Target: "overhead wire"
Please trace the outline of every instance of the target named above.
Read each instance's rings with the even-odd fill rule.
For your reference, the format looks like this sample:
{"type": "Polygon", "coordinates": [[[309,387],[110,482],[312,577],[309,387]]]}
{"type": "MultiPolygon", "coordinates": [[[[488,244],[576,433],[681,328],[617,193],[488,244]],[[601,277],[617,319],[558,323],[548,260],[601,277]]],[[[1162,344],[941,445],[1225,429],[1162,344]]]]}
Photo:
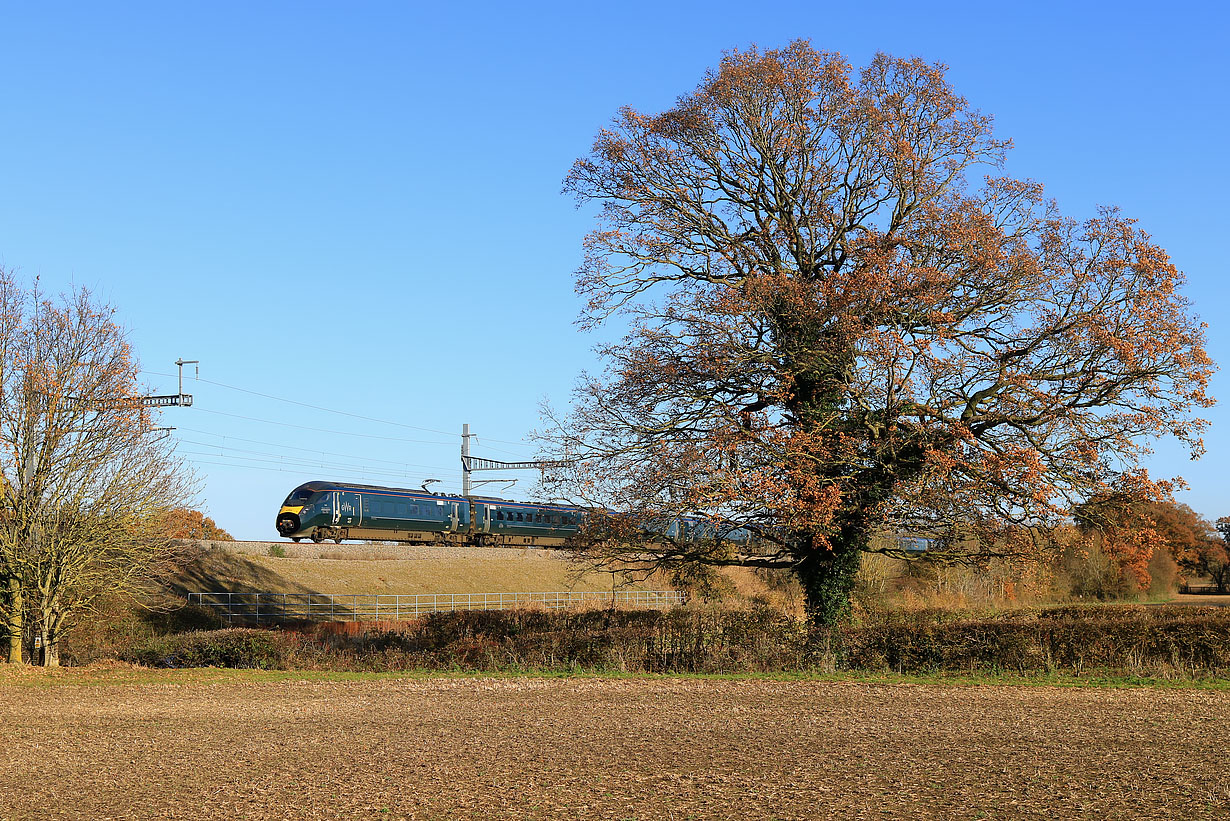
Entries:
{"type": "MultiPolygon", "coordinates": [[[[449,436],[455,436],[455,433],[383,419],[325,407],[215,381],[196,376],[191,378],[204,383],[273,400],[321,411],[378,423],[449,436]]],[[[527,447],[526,443],[483,437],[488,441],[522,447],[527,447]]],[[[144,374],[173,378],[177,375],[147,370],[141,370],[144,374]]],[[[499,452],[498,448],[490,448],[499,452]]]]}
{"type": "MultiPolygon", "coordinates": [[[[449,432],[378,418],[330,408],[235,386],[195,376],[191,377],[197,381],[236,391],[312,409],[373,422],[446,435],[454,435],[449,432]]],[[[146,374],[170,377],[175,375],[149,371],[142,371],[146,374]]]]}
{"type": "MultiPolygon", "coordinates": [[[[283,473],[300,474],[305,472],[304,468],[271,467],[255,464],[244,464],[240,465],[232,463],[211,461],[200,459],[185,459],[193,465],[208,465],[234,468],[238,467],[244,470],[260,470],[283,473]]],[[[339,473],[353,474],[362,477],[368,475],[364,472],[344,469],[334,469],[339,473]]],[[[440,484],[440,489],[458,487],[456,482],[445,481],[440,484]]]]}
{"type": "Polygon", "coordinates": [[[194,412],[198,412],[258,422],[295,429],[372,439],[421,444],[454,445],[456,442],[443,442],[435,440],[427,440],[393,437],[300,425],[276,420],[271,420],[197,407],[193,407],[194,412]]]}
{"type": "Polygon", "coordinates": [[[313,460],[287,459],[272,457],[238,455],[205,451],[184,450],[182,454],[189,457],[206,457],[226,460],[234,466],[244,467],[266,465],[276,465],[280,467],[291,468],[301,472],[322,470],[340,473],[351,473],[366,476],[379,476],[410,480],[423,478],[421,471],[404,470],[400,471],[385,469],[368,469],[347,465],[340,465],[318,462],[313,460]]]}
{"type": "MultiPolygon", "coordinates": [[[[463,470],[371,457],[354,458],[347,454],[282,443],[253,439],[180,426],[183,430],[223,440],[222,444],[180,439],[182,443],[213,449],[209,452],[182,451],[186,461],[197,466],[215,466],[298,474],[317,469],[358,477],[383,477],[413,480],[420,470],[442,478],[440,489],[460,487],[463,470]],[[325,456],[340,457],[343,461],[310,458],[236,447],[224,444],[226,439],[325,456]],[[403,467],[400,471],[374,464],[403,467]],[[201,457],[220,460],[210,461],[201,457]]],[[[373,440],[418,444],[447,445],[454,443],[454,433],[329,408],[197,377],[198,381],[235,391],[348,417],[446,436],[452,441],[430,440],[390,436],[310,426],[198,407],[199,412],[299,430],[373,440]]],[[[484,449],[520,457],[520,454],[487,444],[497,442],[525,449],[531,445],[474,435],[484,449]]],[[[172,377],[176,375],[144,370],[149,375],[172,377]]]]}
{"type": "MultiPolygon", "coordinates": [[[[404,462],[389,462],[394,465],[404,466],[406,470],[393,471],[386,467],[377,467],[365,463],[350,461],[339,461],[324,459],[313,459],[302,456],[281,454],[185,439],[181,439],[180,443],[226,451],[231,451],[238,454],[251,454],[255,457],[266,457],[290,463],[299,463],[323,467],[344,467],[377,472],[402,474],[409,473],[409,468],[413,468],[448,474],[459,474],[462,471],[445,469],[435,466],[404,462]]],[[[226,458],[251,458],[244,456],[231,457],[227,454],[219,453],[197,455],[215,455],[226,458]]],[[[320,452],[323,456],[326,452],[320,452]]]]}
{"type": "MultiPolygon", "coordinates": [[[[184,426],[177,426],[177,429],[205,435],[218,437],[224,440],[230,440],[273,447],[341,457],[354,460],[361,459],[364,463],[371,462],[380,462],[399,465],[408,464],[415,464],[419,467],[431,467],[436,470],[438,466],[430,466],[396,460],[384,459],[373,457],[356,457],[351,454],[323,450],[316,448],[259,440],[202,430],[184,426]]],[[[188,442],[189,440],[181,439],[180,441],[188,442]]],[[[195,443],[204,445],[206,443],[195,443]]],[[[207,446],[215,446],[211,444],[207,446]]]]}

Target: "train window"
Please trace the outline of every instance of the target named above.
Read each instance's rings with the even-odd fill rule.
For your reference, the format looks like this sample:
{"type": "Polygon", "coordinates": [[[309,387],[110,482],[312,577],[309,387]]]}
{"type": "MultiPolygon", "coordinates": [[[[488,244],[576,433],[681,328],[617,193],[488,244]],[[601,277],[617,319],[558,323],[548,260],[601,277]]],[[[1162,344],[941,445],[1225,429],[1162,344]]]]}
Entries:
{"type": "Polygon", "coordinates": [[[540,514],[534,514],[534,521],[539,524],[542,520],[542,515],[540,514]]]}
{"type": "Polygon", "coordinates": [[[504,515],[502,511],[497,511],[496,516],[498,520],[503,521],[504,519],[504,515]]]}
{"type": "Polygon", "coordinates": [[[523,521],[523,514],[519,511],[516,515],[517,521],[523,521]]]}
{"type": "Polygon", "coordinates": [[[560,522],[560,517],[557,515],[553,515],[552,514],[551,519],[552,524],[559,524],[560,522]]]}

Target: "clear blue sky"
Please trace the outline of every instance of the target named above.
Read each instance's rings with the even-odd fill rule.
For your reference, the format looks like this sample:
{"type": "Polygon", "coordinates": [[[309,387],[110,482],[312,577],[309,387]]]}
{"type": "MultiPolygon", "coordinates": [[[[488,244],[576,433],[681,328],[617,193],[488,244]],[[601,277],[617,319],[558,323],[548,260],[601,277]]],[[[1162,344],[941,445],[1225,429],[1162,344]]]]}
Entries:
{"type": "MultiPolygon", "coordinates": [[[[748,3],[449,4],[272,2],[0,3],[0,263],[55,289],[85,284],[118,307],[155,391],[174,392],[174,359],[201,359],[201,382],[187,381],[196,407],[163,413],[202,478],[201,504],[239,538],[273,538],[275,509],[292,486],[311,478],[344,478],[399,485],[439,477],[445,490],[459,488],[458,434],[465,421],[480,435],[475,454],[507,459],[533,455],[524,435],[537,425],[540,400],[564,405],[579,370],[594,367],[591,337],[576,332],[572,277],[591,218],[559,193],[562,177],[620,105],[658,111],[694,86],[725,49],[806,38],[863,66],[878,50],[948,63],[954,86],[997,121],[997,135],[1014,139],[1008,172],[1039,180],[1072,216],[1090,217],[1098,204],[1118,204],[1156,237],[1191,279],[1187,292],[1209,325],[1213,358],[1230,364],[1225,263],[1230,25],[1219,4],[1047,4],[813,3],[748,3]],[[384,421],[370,421],[244,393],[223,384],[384,421]]],[[[1208,517],[1230,514],[1224,479],[1230,448],[1226,411],[1217,407],[1206,457],[1194,465],[1173,448],[1159,447],[1153,473],[1188,477],[1193,489],[1180,497],[1208,517]]],[[[1214,381],[1215,396],[1230,397],[1224,372],[1214,381]]],[[[525,472],[511,497],[535,479],[525,472]]]]}

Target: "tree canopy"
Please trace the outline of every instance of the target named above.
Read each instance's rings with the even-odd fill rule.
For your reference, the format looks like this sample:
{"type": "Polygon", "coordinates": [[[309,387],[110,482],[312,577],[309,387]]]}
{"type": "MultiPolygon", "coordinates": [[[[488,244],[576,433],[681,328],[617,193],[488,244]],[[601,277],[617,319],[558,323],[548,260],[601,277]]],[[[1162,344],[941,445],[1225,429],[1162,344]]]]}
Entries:
{"type": "Polygon", "coordinates": [[[829,623],[844,614],[862,550],[900,551],[891,535],[933,536],[931,559],[962,560],[1028,549],[1035,529],[1092,497],[1112,491],[1143,499],[1164,498],[1173,484],[1153,479],[1139,466],[1153,436],[1173,436],[1199,455],[1211,364],[1202,327],[1179,290],[1184,278],[1149,235],[1111,207],[1084,221],[1064,215],[1035,182],[992,173],[971,181],[975,169],[997,172],[1009,146],[949,83],[942,65],[881,55],[856,74],[844,58],[797,40],[781,50],[732,51],[671,109],[652,115],[624,107],[572,169],[563,187],[581,203],[599,205],[598,225],[586,238],[576,286],[587,301],[581,324],[592,328],[618,315],[630,330],[620,342],[599,347],[606,373],[582,378],[570,413],[548,412],[547,449],[572,461],[547,482],[551,493],[625,513],[592,532],[582,552],[594,561],[646,568],[688,562],[790,568],[800,575],[813,619],[829,623]],[[725,541],[610,538],[615,530],[684,515],[705,517],[723,531],[749,527],[759,538],[748,548],[725,541]]]}
{"type": "Polygon", "coordinates": [[[212,518],[204,515],[201,511],[181,507],[168,511],[160,517],[156,527],[166,538],[217,541],[234,541],[234,537],[216,524],[212,518]]]}

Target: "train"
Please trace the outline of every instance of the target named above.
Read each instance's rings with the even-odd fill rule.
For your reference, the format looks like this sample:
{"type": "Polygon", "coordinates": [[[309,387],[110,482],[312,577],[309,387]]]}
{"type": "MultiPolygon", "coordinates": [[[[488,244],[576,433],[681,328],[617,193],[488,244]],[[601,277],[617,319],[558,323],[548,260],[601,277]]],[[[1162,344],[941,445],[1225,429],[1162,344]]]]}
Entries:
{"type": "MultiPolygon", "coordinates": [[[[579,530],[590,509],[564,504],[514,501],[490,497],[438,494],[420,490],[312,480],[295,488],[285,499],[274,522],[279,535],[297,542],[305,538],[317,542],[353,539],[441,545],[563,547],[579,530]]],[[[698,541],[719,538],[743,545],[754,541],[752,533],[742,528],[723,528],[721,534],[711,521],[683,516],[655,531],[673,540],[698,541]]]]}
{"type": "Polygon", "coordinates": [[[314,480],[296,487],[287,497],[276,516],[277,533],[296,542],[306,538],[316,542],[331,540],[340,543],[346,539],[393,541],[414,544],[559,547],[578,532],[585,510],[576,506],[504,500],[491,497],[457,496],[407,489],[314,480]]]}
{"type": "MultiPolygon", "coordinates": [[[[556,503],[521,502],[490,497],[451,495],[418,490],[326,481],[311,481],[294,488],[284,501],[274,523],[280,535],[298,542],[305,538],[316,542],[354,540],[388,541],[424,545],[520,547],[565,547],[580,530],[586,516],[595,512],[588,508],[556,503]]],[[[763,540],[748,528],[715,524],[714,520],[682,516],[647,530],[674,541],[695,542],[718,539],[745,547],[754,547],[763,540]]],[[[936,548],[939,538],[904,534],[895,536],[896,546],[903,554],[917,556],[936,548]]],[[[618,516],[616,512],[603,510],[601,515],[618,516]]]]}

